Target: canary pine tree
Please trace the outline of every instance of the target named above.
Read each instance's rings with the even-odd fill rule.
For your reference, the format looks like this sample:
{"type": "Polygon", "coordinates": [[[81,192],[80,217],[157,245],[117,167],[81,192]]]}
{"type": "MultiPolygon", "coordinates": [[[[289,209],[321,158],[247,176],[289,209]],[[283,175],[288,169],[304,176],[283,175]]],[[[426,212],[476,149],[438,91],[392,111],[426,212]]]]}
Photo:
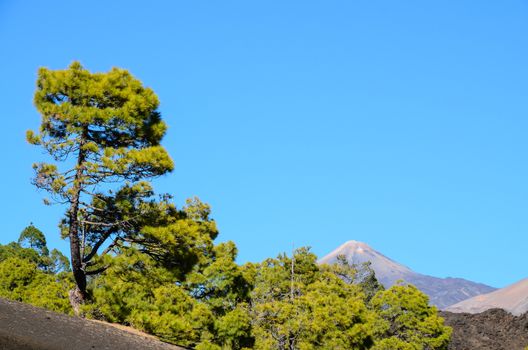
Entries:
{"type": "Polygon", "coordinates": [[[27,131],[27,140],[32,144],[41,146],[51,157],[52,163],[34,163],[35,176],[33,182],[35,186],[48,192],[50,197],[46,202],[67,205],[67,210],[61,224],[63,237],[69,239],[72,271],[77,288],[71,292],[71,299],[81,302],[87,299],[87,276],[102,272],[106,267],[95,264],[94,260],[110,251],[130,235],[131,230],[137,229],[136,219],[146,215],[145,211],[153,206],[145,202],[153,195],[148,180],[171,171],[174,163],[160,143],[166,131],[166,125],[162,120],[158,110],[159,101],[154,92],[144,86],[126,70],[115,68],[106,73],[91,73],[82,67],[80,63],[75,62],[64,70],[52,70],[45,68],[39,69],[34,103],[42,118],[38,132],[27,131]]]}

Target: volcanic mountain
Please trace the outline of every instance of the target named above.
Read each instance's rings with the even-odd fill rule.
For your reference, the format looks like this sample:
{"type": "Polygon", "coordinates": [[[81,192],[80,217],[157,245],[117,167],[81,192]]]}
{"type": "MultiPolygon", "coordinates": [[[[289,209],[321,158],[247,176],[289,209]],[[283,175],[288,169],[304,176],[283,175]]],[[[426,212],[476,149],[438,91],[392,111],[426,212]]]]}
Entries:
{"type": "Polygon", "coordinates": [[[517,316],[522,314],[528,312],[528,278],[506,287],[487,294],[479,295],[450,306],[446,310],[451,312],[462,313],[479,313],[490,309],[497,308],[503,309],[517,316]]]}
{"type": "Polygon", "coordinates": [[[396,262],[373,249],[365,243],[351,240],[345,243],[329,254],[318,261],[322,264],[326,263],[330,264],[336,262],[339,255],[344,255],[350,263],[359,264],[370,261],[372,267],[376,274],[377,279],[387,288],[395,284],[398,280],[402,280],[415,286],[429,296],[431,304],[435,305],[441,309],[478,295],[493,292],[496,288],[459,278],[441,278],[420,274],[403,265],[396,262]]]}

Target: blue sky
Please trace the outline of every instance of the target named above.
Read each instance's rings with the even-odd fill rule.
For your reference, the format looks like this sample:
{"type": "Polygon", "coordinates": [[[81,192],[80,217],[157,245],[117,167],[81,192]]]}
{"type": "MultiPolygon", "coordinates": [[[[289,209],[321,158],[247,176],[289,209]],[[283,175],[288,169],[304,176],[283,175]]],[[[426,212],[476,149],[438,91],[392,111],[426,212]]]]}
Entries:
{"type": "Polygon", "coordinates": [[[2,102],[2,199],[0,244],[15,240],[22,229],[32,221],[47,234],[49,245],[67,251],[67,243],[58,238],[57,224],[64,208],[43,206],[41,194],[30,185],[31,163],[45,159],[40,149],[25,144],[24,130],[38,127],[40,117],[31,103],[38,66],[61,70],[77,59],[90,71],[107,71],[113,66],[127,68],[160,96],[162,114],[170,128],[164,142],[176,163],[175,172],[156,181],[157,190],[174,194],[178,204],[194,194],[210,204],[221,231],[220,240],[234,240],[240,249],[239,262],[256,261],[308,244],[320,257],[349,239],[364,241],[386,255],[424,274],[462,277],[500,287],[527,277],[526,253],[528,245],[528,103],[528,3],[524,1],[156,1],[92,1],[88,7],[72,1],[0,1],[0,94],[2,102]]]}

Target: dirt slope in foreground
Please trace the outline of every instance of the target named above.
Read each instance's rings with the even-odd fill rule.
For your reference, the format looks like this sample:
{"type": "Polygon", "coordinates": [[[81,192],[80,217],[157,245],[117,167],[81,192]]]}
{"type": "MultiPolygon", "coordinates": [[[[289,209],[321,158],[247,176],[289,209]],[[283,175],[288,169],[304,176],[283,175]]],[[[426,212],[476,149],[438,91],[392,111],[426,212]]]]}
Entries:
{"type": "Polygon", "coordinates": [[[501,309],[491,309],[478,314],[461,313],[441,312],[441,316],[445,318],[445,323],[453,328],[453,334],[451,343],[449,347],[450,350],[523,350],[528,344],[528,312],[520,316],[515,316],[501,309]]]}
{"type": "Polygon", "coordinates": [[[102,323],[69,316],[52,312],[26,304],[0,299],[0,350],[68,350],[72,349],[81,350],[105,349],[120,350],[144,349],[149,350],[179,350],[183,348],[161,342],[153,338],[136,334],[102,323]]]}

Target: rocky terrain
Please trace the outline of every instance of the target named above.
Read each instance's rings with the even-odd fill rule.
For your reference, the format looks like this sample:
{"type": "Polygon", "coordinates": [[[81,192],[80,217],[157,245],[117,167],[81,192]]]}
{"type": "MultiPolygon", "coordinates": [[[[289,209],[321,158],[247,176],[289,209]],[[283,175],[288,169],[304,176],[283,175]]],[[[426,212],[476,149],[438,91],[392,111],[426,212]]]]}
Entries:
{"type": "Polygon", "coordinates": [[[520,316],[515,316],[501,309],[491,309],[482,313],[476,314],[461,313],[441,312],[446,324],[453,327],[453,334],[449,349],[454,350],[524,350],[528,343],[528,312],[520,316]]]}
{"type": "Polygon", "coordinates": [[[466,300],[451,306],[446,309],[446,311],[456,312],[479,313],[489,309],[496,308],[503,309],[515,315],[520,315],[528,311],[528,279],[524,279],[514,284],[487,294],[480,295],[466,300]]]}
{"type": "Polygon", "coordinates": [[[95,349],[122,350],[144,349],[149,350],[177,350],[182,348],[161,342],[153,337],[145,335],[139,332],[133,332],[117,328],[112,325],[59,314],[18,302],[10,301],[0,298],[0,350],[91,350],[95,349]]]}
{"type": "Polygon", "coordinates": [[[495,288],[482,284],[459,278],[439,278],[418,273],[403,265],[396,262],[375,250],[366,244],[358,241],[348,241],[329,254],[319,260],[320,263],[336,263],[338,255],[345,255],[349,262],[359,264],[370,261],[378,279],[386,288],[391,287],[397,280],[403,280],[414,285],[429,296],[431,303],[442,309],[459,302],[473,297],[479,295],[492,292],[495,288]]]}

